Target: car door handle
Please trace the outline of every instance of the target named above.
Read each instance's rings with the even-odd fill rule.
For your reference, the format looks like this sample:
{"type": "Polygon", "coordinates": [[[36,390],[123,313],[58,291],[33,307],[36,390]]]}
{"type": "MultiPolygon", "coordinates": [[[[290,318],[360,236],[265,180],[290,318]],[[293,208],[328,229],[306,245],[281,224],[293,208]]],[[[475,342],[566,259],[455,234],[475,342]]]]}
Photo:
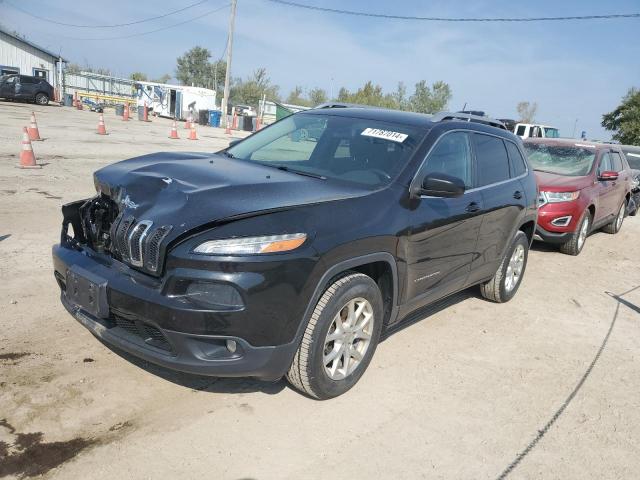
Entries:
{"type": "Polygon", "coordinates": [[[476,202],[471,202],[465,209],[466,211],[471,213],[476,212],[480,210],[480,205],[476,202]]]}
{"type": "Polygon", "coordinates": [[[521,199],[523,196],[521,192],[520,191],[516,191],[515,193],[514,191],[513,197],[516,199],[521,199]]]}

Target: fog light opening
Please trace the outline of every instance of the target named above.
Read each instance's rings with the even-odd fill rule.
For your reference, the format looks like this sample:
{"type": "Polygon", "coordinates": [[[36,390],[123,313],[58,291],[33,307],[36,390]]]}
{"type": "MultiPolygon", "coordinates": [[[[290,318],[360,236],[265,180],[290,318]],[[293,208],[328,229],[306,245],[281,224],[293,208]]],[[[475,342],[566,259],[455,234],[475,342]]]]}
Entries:
{"type": "Polygon", "coordinates": [[[226,347],[229,352],[233,354],[234,353],[236,352],[237,348],[237,343],[235,340],[231,340],[229,339],[227,340],[226,341],[226,347]]]}

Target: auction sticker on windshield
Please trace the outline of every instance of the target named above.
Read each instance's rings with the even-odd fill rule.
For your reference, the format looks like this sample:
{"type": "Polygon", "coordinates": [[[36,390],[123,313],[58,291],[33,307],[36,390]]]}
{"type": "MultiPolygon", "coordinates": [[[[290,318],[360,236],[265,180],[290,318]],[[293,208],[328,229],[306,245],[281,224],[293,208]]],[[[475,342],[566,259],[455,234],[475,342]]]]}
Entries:
{"type": "Polygon", "coordinates": [[[401,143],[409,136],[403,133],[373,128],[366,128],[361,134],[362,136],[366,136],[388,140],[396,142],[401,143]]]}

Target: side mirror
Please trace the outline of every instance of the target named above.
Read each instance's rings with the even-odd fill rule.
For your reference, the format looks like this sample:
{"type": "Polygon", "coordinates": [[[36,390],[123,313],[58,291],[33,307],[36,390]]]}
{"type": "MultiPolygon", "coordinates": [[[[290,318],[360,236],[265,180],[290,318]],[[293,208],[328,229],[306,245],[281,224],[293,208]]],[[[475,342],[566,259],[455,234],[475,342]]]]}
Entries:
{"type": "Polygon", "coordinates": [[[465,191],[465,185],[462,179],[441,173],[433,173],[428,175],[424,178],[418,194],[428,196],[448,198],[453,198],[462,196],[465,191]]]}
{"type": "Polygon", "coordinates": [[[228,149],[229,148],[237,144],[242,140],[240,139],[233,139],[229,141],[228,149]]]}
{"type": "Polygon", "coordinates": [[[618,172],[612,171],[603,171],[605,172],[601,172],[598,178],[599,180],[604,181],[614,181],[618,179],[618,172]]]}

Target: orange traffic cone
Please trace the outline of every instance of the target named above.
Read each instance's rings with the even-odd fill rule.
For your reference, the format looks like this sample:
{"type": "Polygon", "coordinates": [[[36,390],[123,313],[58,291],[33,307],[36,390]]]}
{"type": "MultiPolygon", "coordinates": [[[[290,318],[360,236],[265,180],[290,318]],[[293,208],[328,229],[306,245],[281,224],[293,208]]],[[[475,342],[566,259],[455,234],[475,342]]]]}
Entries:
{"type": "Polygon", "coordinates": [[[233,121],[232,128],[235,130],[239,129],[238,128],[238,118],[236,113],[234,110],[233,121]]]}
{"type": "Polygon", "coordinates": [[[195,124],[192,124],[189,136],[189,140],[198,140],[196,131],[195,124]]]}
{"type": "Polygon", "coordinates": [[[28,128],[29,139],[32,141],[39,141],[43,140],[40,137],[38,127],[36,122],[35,113],[36,112],[32,112],[30,121],[30,125],[28,128]]]}
{"type": "Polygon", "coordinates": [[[129,105],[130,104],[126,103],[124,109],[122,121],[128,121],[129,119],[129,105]]]}
{"type": "Polygon", "coordinates": [[[41,165],[37,165],[29,136],[27,127],[23,127],[22,149],[20,155],[20,162],[19,167],[25,169],[32,168],[30,169],[41,168],[41,165]]]}
{"type": "Polygon", "coordinates": [[[229,120],[228,115],[226,115],[224,121],[225,119],[226,126],[225,130],[225,134],[230,135],[231,135],[231,126],[229,120]]]}
{"type": "Polygon", "coordinates": [[[97,133],[100,135],[107,135],[106,129],[104,121],[104,118],[102,113],[100,113],[99,121],[97,129],[97,133]]]}
{"type": "Polygon", "coordinates": [[[185,123],[185,129],[191,129],[192,127],[193,120],[192,115],[192,113],[190,112],[185,123]]]}
{"type": "Polygon", "coordinates": [[[259,115],[258,117],[256,117],[255,127],[255,131],[259,131],[261,128],[261,123],[259,115]]]}
{"type": "Polygon", "coordinates": [[[176,122],[174,119],[170,133],[169,138],[174,139],[179,139],[176,122]]]}

